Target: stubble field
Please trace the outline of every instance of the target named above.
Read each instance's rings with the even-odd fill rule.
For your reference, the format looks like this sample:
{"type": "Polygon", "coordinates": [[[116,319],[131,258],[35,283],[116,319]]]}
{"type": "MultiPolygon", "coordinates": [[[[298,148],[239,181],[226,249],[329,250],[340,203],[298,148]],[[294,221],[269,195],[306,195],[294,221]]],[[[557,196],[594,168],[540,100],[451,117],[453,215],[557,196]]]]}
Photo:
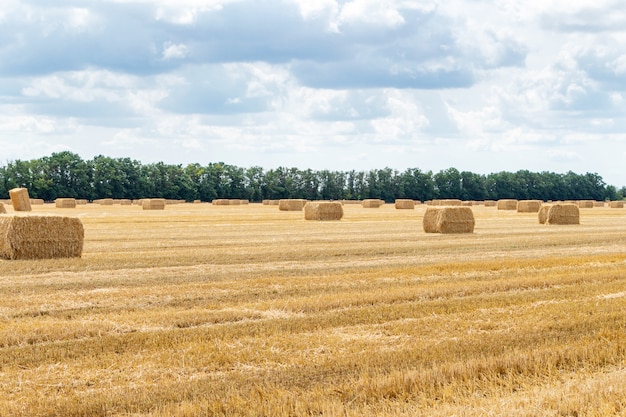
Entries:
{"type": "Polygon", "coordinates": [[[475,205],[476,231],[467,235],[426,234],[422,230],[423,205],[413,210],[395,210],[391,204],[375,210],[347,204],[340,222],[305,221],[301,212],[280,212],[276,206],[213,206],[209,204],[180,204],[149,212],[135,206],[84,206],[73,209],[57,209],[52,205],[34,206],[34,211],[81,217],[86,232],[83,258],[34,261],[0,261],[0,416],[462,416],[626,416],[626,209],[582,208],[580,226],[538,225],[537,216],[475,205]]]}

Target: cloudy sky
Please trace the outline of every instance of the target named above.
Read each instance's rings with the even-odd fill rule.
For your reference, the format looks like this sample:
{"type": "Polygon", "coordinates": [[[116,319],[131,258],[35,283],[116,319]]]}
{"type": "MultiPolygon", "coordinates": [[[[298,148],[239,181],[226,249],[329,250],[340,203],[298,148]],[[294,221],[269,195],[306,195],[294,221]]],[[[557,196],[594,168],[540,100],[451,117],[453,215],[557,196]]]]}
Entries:
{"type": "Polygon", "coordinates": [[[0,1],[0,164],[16,159],[33,159],[68,149],[86,159],[101,155],[175,164],[223,162],[243,167],[289,167],[338,170],[415,167],[436,172],[450,167],[480,173],[518,170],[599,173],[609,185],[626,186],[626,11],[621,0],[264,0],[4,0],[0,1]]]}

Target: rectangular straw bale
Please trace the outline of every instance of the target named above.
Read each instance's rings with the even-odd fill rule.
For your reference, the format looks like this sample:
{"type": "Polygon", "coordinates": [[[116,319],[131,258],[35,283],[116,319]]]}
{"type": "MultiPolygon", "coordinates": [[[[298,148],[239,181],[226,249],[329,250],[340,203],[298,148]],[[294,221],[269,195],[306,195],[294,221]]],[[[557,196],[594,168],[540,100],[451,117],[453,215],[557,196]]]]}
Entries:
{"type": "Polygon", "coordinates": [[[350,199],[352,200],[341,200],[342,204],[354,204],[354,205],[358,204],[362,204],[362,201],[358,200],[350,199]]]}
{"type": "Polygon", "coordinates": [[[459,199],[440,199],[438,200],[433,200],[435,203],[435,205],[446,206],[461,206],[463,205],[463,201],[459,199]]]}
{"type": "Polygon", "coordinates": [[[609,203],[609,207],[612,208],[624,208],[624,201],[612,201],[609,203]]]}
{"type": "Polygon", "coordinates": [[[344,215],[342,202],[336,201],[315,201],[313,202],[307,202],[304,206],[304,216],[305,220],[333,221],[340,220],[344,215]]]}
{"type": "Polygon", "coordinates": [[[119,204],[124,206],[128,206],[132,205],[132,200],[130,199],[120,199],[119,202],[119,204]]]}
{"type": "Polygon", "coordinates": [[[470,207],[474,205],[474,202],[472,201],[462,201],[462,206],[465,206],[470,207]]]}
{"type": "Polygon", "coordinates": [[[540,224],[546,224],[549,210],[552,205],[553,204],[542,204],[538,212],[538,220],[540,224]]]}
{"type": "Polygon", "coordinates": [[[72,198],[57,198],[55,201],[55,207],[58,208],[75,208],[77,204],[76,199],[72,198]]]}
{"type": "Polygon", "coordinates": [[[517,207],[518,201],[514,199],[501,199],[497,201],[497,210],[517,210],[517,207]]]}
{"type": "Polygon", "coordinates": [[[365,208],[377,208],[381,207],[384,203],[384,201],[379,199],[364,199],[362,202],[362,207],[365,208]]]}
{"type": "Polygon", "coordinates": [[[471,207],[463,206],[444,206],[442,207],[429,207],[426,211],[423,220],[423,227],[425,232],[430,233],[440,233],[444,234],[453,233],[473,233],[475,225],[475,220],[471,207]]]}
{"type": "Polygon", "coordinates": [[[145,210],[164,210],[166,205],[166,199],[162,198],[153,198],[149,199],[142,199],[142,209],[145,210]]]}
{"type": "Polygon", "coordinates": [[[301,211],[304,207],[308,200],[302,199],[280,199],[279,202],[278,207],[280,211],[301,211]]]}
{"type": "Polygon", "coordinates": [[[594,201],[594,207],[603,207],[605,206],[605,202],[601,201],[594,201]]]}
{"type": "Polygon", "coordinates": [[[109,206],[114,204],[114,199],[112,198],[106,198],[102,199],[94,200],[95,205],[96,204],[109,206]]]}
{"type": "Polygon", "coordinates": [[[592,200],[579,200],[578,203],[578,207],[581,208],[593,208],[594,206],[594,201],[592,200]]]}
{"type": "Polygon", "coordinates": [[[17,215],[0,217],[0,258],[11,260],[63,258],[80,257],[82,253],[84,237],[84,230],[80,219],[76,218],[60,216],[46,216],[17,215]]]}
{"type": "Polygon", "coordinates": [[[88,202],[88,200],[86,199],[76,199],[76,204],[79,205],[86,205],[88,202]]]}
{"type": "Polygon", "coordinates": [[[213,200],[212,201],[212,205],[223,206],[231,205],[229,199],[215,199],[213,200]]]}
{"type": "Polygon", "coordinates": [[[544,201],[538,200],[520,200],[517,204],[517,213],[538,213],[544,201]]]}
{"type": "Polygon", "coordinates": [[[559,225],[569,225],[580,224],[580,215],[579,208],[577,204],[569,203],[558,203],[554,204],[549,208],[547,217],[546,224],[559,225]]]}
{"type": "Polygon", "coordinates": [[[14,211],[25,212],[32,211],[31,202],[30,197],[29,199],[28,189],[24,188],[14,188],[9,190],[9,194],[14,211]]]}
{"type": "Polygon", "coordinates": [[[44,205],[45,201],[42,199],[33,199],[31,198],[30,200],[31,206],[34,205],[44,205]]]}
{"type": "Polygon", "coordinates": [[[494,200],[485,200],[484,202],[484,206],[487,207],[493,207],[497,206],[497,202],[494,200]]]}
{"type": "Polygon", "coordinates": [[[396,199],[395,202],[395,208],[398,209],[413,209],[415,208],[415,204],[414,200],[410,199],[396,199]]]}
{"type": "Polygon", "coordinates": [[[0,202],[0,214],[6,214],[7,212],[5,207],[3,203],[0,202]]]}
{"type": "Polygon", "coordinates": [[[229,205],[241,205],[241,200],[239,199],[229,199],[228,202],[229,200],[229,205]]]}

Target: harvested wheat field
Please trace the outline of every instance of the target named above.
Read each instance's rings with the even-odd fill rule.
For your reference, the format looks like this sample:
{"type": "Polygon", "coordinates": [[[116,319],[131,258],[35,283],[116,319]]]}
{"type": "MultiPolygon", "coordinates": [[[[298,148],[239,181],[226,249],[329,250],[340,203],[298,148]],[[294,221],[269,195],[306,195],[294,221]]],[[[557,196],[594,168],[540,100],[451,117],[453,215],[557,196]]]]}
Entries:
{"type": "MultiPolygon", "coordinates": [[[[136,206],[86,204],[71,210],[85,227],[82,258],[0,261],[0,416],[458,416],[626,416],[626,211],[606,207],[582,212],[579,225],[538,225],[536,213],[520,213],[482,206],[473,207],[475,226],[472,234],[429,234],[421,228],[425,207],[397,211],[391,203],[376,210],[345,204],[343,219],[332,222],[306,222],[301,212],[282,212],[263,204],[222,207],[208,204],[180,204],[149,212],[136,206]]],[[[32,207],[34,214],[55,213],[54,204],[32,207]]]]}

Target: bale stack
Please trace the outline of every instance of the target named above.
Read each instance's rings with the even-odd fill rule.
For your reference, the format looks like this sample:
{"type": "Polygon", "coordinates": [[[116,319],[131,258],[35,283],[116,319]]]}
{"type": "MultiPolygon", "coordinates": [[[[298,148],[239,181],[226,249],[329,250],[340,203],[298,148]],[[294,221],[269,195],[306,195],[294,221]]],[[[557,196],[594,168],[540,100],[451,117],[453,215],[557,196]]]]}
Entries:
{"type": "Polygon", "coordinates": [[[84,230],[81,221],[77,218],[58,216],[6,216],[0,217],[0,258],[11,260],[65,258],[80,257],[82,253],[84,236],[84,230]]]}
{"type": "Polygon", "coordinates": [[[302,211],[308,201],[304,199],[280,199],[278,205],[279,211],[302,211]]]}
{"type": "Polygon", "coordinates": [[[312,202],[307,202],[304,206],[304,216],[305,220],[333,221],[340,220],[343,216],[343,207],[340,201],[316,201],[312,202]]]}
{"type": "Polygon", "coordinates": [[[538,200],[520,200],[517,204],[517,213],[538,213],[544,201],[538,200]]]}
{"type": "Polygon", "coordinates": [[[378,208],[384,205],[384,201],[379,199],[364,199],[362,202],[362,207],[365,208],[378,208]]]}
{"type": "Polygon", "coordinates": [[[594,208],[594,201],[592,200],[581,200],[579,201],[578,202],[578,207],[581,208],[594,208]]]}
{"type": "Polygon", "coordinates": [[[624,201],[612,201],[609,203],[609,207],[612,208],[624,208],[624,201]]]}
{"type": "Polygon", "coordinates": [[[517,207],[518,201],[514,199],[501,199],[497,201],[497,210],[517,210],[517,207]]]}
{"type": "Polygon", "coordinates": [[[9,194],[14,211],[19,212],[25,212],[32,211],[31,202],[30,197],[29,199],[28,189],[24,188],[14,188],[9,190],[9,194]]]}
{"type": "Polygon", "coordinates": [[[164,210],[165,208],[166,203],[166,199],[160,198],[153,198],[151,199],[142,199],[142,209],[145,210],[164,210]]]}
{"type": "Polygon", "coordinates": [[[76,199],[72,198],[57,198],[55,201],[55,207],[58,208],[75,208],[77,204],[76,199]]]}
{"type": "Polygon", "coordinates": [[[464,206],[444,206],[442,207],[428,207],[424,215],[423,222],[423,228],[426,233],[440,233],[444,234],[453,233],[473,233],[475,223],[472,208],[464,206]]]}
{"type": "Polygon", "coordinates": [[[411,199],[396,199],[395,202],[395,208],[398,209],[414,209],[415,205],[415,202],[411,199]]]}
{"type": "Polygon", "coordinates": [[[579,208],[577,204],[569,203],[558,203],[552,205],[548,210],[546,219],[545,224],[558,225],[569,225],[580,224],[580,213],[579,208]]]}

